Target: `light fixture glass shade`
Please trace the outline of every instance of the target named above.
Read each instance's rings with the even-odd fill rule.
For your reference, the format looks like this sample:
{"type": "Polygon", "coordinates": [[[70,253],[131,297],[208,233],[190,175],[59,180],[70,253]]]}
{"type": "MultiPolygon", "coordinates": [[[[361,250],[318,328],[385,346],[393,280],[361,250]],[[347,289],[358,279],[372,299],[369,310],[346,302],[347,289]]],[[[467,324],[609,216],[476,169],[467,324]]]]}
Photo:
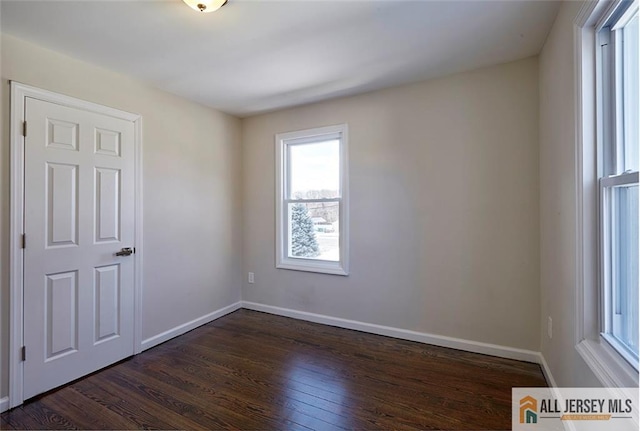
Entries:
{"type": "Polygon", "coordinates": [[[197,11],[207,13],[212,12],[217,10],[226,4],[228,0],[183,0],[188,6],[197,11]]]}

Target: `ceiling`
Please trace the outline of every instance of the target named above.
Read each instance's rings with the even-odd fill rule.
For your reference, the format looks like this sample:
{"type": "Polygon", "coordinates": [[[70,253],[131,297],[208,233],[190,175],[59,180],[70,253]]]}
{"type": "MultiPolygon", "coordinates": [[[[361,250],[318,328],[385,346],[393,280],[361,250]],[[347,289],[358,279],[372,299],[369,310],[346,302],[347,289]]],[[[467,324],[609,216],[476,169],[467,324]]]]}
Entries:
{"type": "Polygon", "coordinates": [[[217,12],[205,14],[195,12],[180,0],[92,1],[65,1],[1,0],[1,31],[62,53],[148,82],[158,88],[241,117],[282,108],[399,85],[532,56],[539,53],[559,7],[558,1],[522,0],[495,1],[315,0],[231,0],[217,12]]]}

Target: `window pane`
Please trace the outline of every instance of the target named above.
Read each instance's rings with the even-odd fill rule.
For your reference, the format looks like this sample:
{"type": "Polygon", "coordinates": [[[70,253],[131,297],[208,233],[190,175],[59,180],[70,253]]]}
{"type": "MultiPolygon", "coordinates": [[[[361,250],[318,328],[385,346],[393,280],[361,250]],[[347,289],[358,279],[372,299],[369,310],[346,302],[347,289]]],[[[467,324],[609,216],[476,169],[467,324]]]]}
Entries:
{"type": "Polygon", "coordinates": [[[639,194],[637,184],[628,186],[616,187],[611,190],[611,218],[612,222],[611,231],[612,266],[611,270],[612,300],[612,334],[637,356],[638,352],[638,292],[639,288],[638,269],[639,264],[638,207],[639,194]]]}
{"type": "Polygon", "coordinates": [[[635,16],[623,29],[623,83],[624,137],[624,169],[621,171],[630,170],[637,171],[640,163],[639,158],[639,120],[640,116],[639,105],[639,53],[640,48],[639,45],[638,16],[637,12],[635,16]]]}
{"type": "Polygon", "coordinates": [[[331,140],[323,142],[308,144],[289,145],[290,185],[290,199],[296,199],[336,198],[340,196],[339,186],[340,180],[340,140],[331,140]]]}
{"type": "Polygon", "coordinates": [[[288,225],[290,242],[288,252],[288,257],[323,260],[336,262],[340,260],[339,235],[339,202],[309,203],[288,203],[288,225]]]}

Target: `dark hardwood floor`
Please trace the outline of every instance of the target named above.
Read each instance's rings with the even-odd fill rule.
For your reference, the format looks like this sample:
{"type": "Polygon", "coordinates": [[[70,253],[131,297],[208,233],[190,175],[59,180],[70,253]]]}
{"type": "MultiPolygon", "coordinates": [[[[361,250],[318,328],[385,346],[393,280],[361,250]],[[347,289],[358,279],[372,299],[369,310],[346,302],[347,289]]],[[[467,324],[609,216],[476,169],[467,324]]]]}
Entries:
{"type": "Polygon", "coordinates": [[[429,429],[460,430],[511,429],[511,386],[547,386],[539,365],[459,351],[352,331],[245,310],[240,310],[150,350],[29,402],[0,416],[0,428],[5,429],[155,429],[330,430],[338,429],[389,430],[429,429]]]}

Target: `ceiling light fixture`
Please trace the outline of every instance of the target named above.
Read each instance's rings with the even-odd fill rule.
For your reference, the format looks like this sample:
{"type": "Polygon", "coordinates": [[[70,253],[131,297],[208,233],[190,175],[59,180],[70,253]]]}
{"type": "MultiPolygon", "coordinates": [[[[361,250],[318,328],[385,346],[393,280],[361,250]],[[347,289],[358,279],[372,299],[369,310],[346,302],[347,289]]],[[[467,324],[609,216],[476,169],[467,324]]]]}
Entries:
{"type": "Polygon", "coordinates": [[[197,11],[207,13],[216,11],[227,3],[227,0],[183,0],[188,6],[197,11]]]}

